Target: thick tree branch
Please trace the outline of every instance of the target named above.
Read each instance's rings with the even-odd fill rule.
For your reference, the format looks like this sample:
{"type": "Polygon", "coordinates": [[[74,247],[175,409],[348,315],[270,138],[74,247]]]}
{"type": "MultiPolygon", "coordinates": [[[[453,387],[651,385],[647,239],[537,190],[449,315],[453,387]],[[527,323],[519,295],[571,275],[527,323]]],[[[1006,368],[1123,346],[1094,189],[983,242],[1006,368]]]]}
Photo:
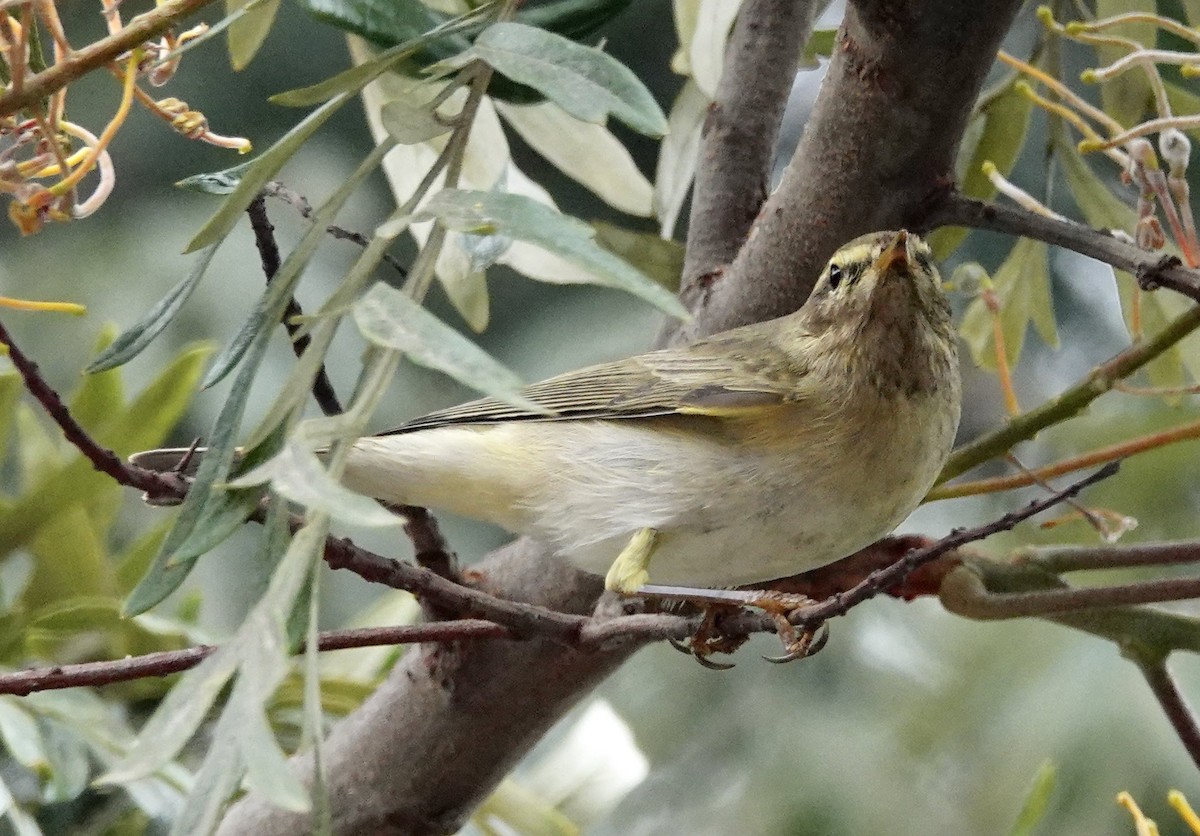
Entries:
{"type": "Polygon", "coordinates": [[[728,45],[723,74],[704,125],[689,223],[681,294],[686,304],[698,298],[714,276],[735,258],[768,192],[770,172],[782,117],[796,73],[799,54],[811,28],[813,0],[749,0],[741,8],[728,45]]]}
{"type": "Polygon", "coordinates": [[[778,187],[764,205],[746,243],[729,269],[714,284],[685,336],[714,332],[792,312],[806,299],[824,262],[843,243],[866,232],[914,225],[931,195],[942,192],[951,181],[957,148],[969,114],[1001,40],[1021,4],[1016,0],[979,4],[937,0],[876,0],[849,4],[826,77],[800,143],[778,187]]]}

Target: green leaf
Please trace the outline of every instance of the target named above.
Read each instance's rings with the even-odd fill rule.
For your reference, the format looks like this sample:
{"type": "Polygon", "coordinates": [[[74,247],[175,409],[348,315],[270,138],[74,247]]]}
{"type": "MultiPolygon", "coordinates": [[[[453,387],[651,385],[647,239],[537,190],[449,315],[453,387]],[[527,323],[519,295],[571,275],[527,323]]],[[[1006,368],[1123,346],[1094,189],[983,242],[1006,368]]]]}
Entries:
{"type": "Polygon", "coordinates": [[[1044,817],[1055,788],[1057,770],[1051,762],[1047,761],[1040,766],[1011,831],[1009,836],[1034,836],[1038,825],[1044,817]]]}
{"type": "MultiPolygon", "coordinates": [[[[968,197],[986,200],[995,194],[995,188],[983,171],[983,164],[989,160],[1001,175],[1008,176],[1021,152],[1028,132],[1032,108],[1032,101],[1016,89],[1020,78],[1015,77],[996,91],[982,97],[975,119],[983,121],[976,145],[971,148],[965,140],[960,150],[960,191],[968,197]]],[[[965,228],[949,227],[937,231],[930,236],[930,244],[938,260],[944,259],[957,248],[969,232],[965,228]]]]}
{"type": "Polygon", "coordinates": [[[38,725],[34,717],[12,696],[0,696],[0,737],[3,741],[6,752],[21,765],[37,774],[44,774],[50,763],[38,725]]]}
{"type": "Polygon", "coordinates": [[[492,25],[477,38],[472,48],[454,60],[456,66],[478,57],[497,71],[512,80],[532,87],[575,117],[584,121],[603,124],[610,114],[634,130],[651,137],[661,137],[667,133],[666,118],[652,96],[635,74],[615,59],[598,49],[577,44],[561,36],[516,22],[503,22],[492,25]]]}
{"type": "MultiPolygon", "coordinates": [[[[379,46],[388,47],[418,38],[446,21],[446,17],[434,12],[417,0],[300,0],[300,5],[320,20],[359,35],[379,46]]],[[[466,49],[470,43],[459,35],[452,43],[452,53],[466,49]]]]}
{"type": "Polygon", "coordinates": [[[384,127],[395,140],[403,145],[421,143],[450,131],[452,127],[437,116],[429,101],[422,104],[399,99],[385,103],[380,110],[380,118],[384,127]]]}
{"type": "Polygon", "coordinates": [[[74,505],[59,510],[37,533],[28,546],[35,557],[34,574],[22,598],[22,605],[30,610],[61,602],[65,598],[104,596],[115,597],[116,589],[114,574],[104,546],[82,507],[74,505]]]}
{"type": "Polygon", "coordinates": [[[280,4],[280,0],[225,0],[226,15],[239,15],[238,19],[229,27],[227,32],[228,48],[232,68],[237,72],[249,65],[270,31],[280,4]]]}
{"type": "Polygon", "coordinates": [[[288,764],[287,757],[281,749],[261,708],[247,706],[245,711],[237,719],[237,740],[247,772],[247,783],[253,791],[259,793],[274,805],[286,810],[306,813],[312,806],[307,791],[288,764]]]}
{"type": "MultiPolygon", "coordinates": [[[[116,370],[83,377],[79,387],[70,398],[69,406],[72,414],[79,423],[87,428],[94,434],[101,435],[106,432],[111,421],[119,412],[125,399],[121,376],[116,370]]],[[[115,328],[106,324],[96,338],[95,350],[102,351],[112,344],[115,328]]]]}
{"type": "MultiPolygon", "coordinates": [[[[1015,245],[992,279],[993,289],[1000,306],[1000,320],[1005,346],[1005,355],[1010,367],[1015,366],[1019,359],[1027,327],[1033,319],[1043,337],[1051,346],[1058,343],[1050,297],[1047,244],[1022,237],[1015,245]],[[1035,305],[1043,306],[1046,310],[1035,315],[1035,305]]],[[[996,370],[996,347],[992,316],[982,298],[977,298],[968,307],[959,330],[977,365],[988,370],[996,370]]]]}
{"type": "MultiPolygon", "coordinates": [[[[42,461],[33,465],[34,484],[16,502],[0,511],[0,554],[8,552],[27,540],[48,520],[55,516],[61,509],[75,505],[90,507],[120,495],[121,489],[108,476],[97,471],[79,454],[64,463],[42,461]]],[[[194,347],[183,351],[126,409],[114,408],[97,440],[121,455],[158,445],[178,420],[194,392],[199,372],[211,349],[194,347]]],[[[20,447],[31,446],[27,439],[20,447]]]]}
{"type": "Polygon", "coordinates": [[[159,705],[125,756],[106,773],[97,779],[98,784],[121,784],[149,775],[162,764],[171,761],[200,725],[214,702],[237,669],[237,656],[226,647],[222,647],[195,667],[183,674],[180,680],[159,705]]]}
{"type": "Polygon", "coordinates": [[[219,195],[227,195],[233,192],[244,176],[258,161],[250,160],[225,170],[194,175],[178,181],[173,185],[179,188],[206,194],[219,195]]]}
{"type": "Polygon", "coordinates": [[[676,293],[679,289],[684,262],[685,249],[681,243],[655,234],[637,231],[603,221],[593,221],[597,242],[603,247],[631,264],[670,292],[676,293]]]}
{"type": "Polygon", "coordinates": [[[291,297],[292,289],[319,246],[324,241],[327,227],[364,180],[378,165],[394,144],[392,140],[385,140],[368,154],[357,168],[313,214],[310,226],[271,279],[254,310],[229,345],[217,356],[201,384],[203,388],[211,387],[231,371],[255,339],[281,321],[291,297]]]}
{"type": "MultiPolygon", "coordinates": [[[[1148,75],[1136,67],[1100,84],[1100,96],[1103,110],[1125,127],[1131,127],[1140,121],[1153,100],[1153,94],[1148,75]]],[[[1096,0],[1095,13],[1098,19],[1125,13],[1142,13],[1153,15],[1157,12],[1157,0],[1096,0]]],[[[1156,46],[1157,28],[1153,23],[1124,23],[1120,29],[1120,36],[1141,42],[1145,47],[1152,49],[1156,46]]],[[[1096,55],[1100,63],[1106,65],[1127,55],[1128,49],[1118,46],[1096,45],[1096,55]]]]}
{"type": "Polygon", "coordinates": [[[446,189],[433,196],[418,214],[417,219],[437,218],[452,230],[480,234],[499,234],[534,244],[591,272],[597,284],[627,291],[653,304],[668,314],[682,318],[690,317],[676,297],[629,264],[598,245],[595,240],[595,230],[583,221],[562,214],[551,207],[522,195],[491,192],[446,189]]]}
{"type": "MultiPolygon", "coordinates": [[[[272,103],[287,106],[308,106],[337,96],[357,94],[370,82],[414,55],[422,48],[445,38],[472,30],[479,25],[472,12],[448,21],[430,30],[390,48],[374,58],[309,87],[293,89],[269,98],[272,103]]],[[[414,0],[402,0],[406,4],[416,4],[414,0]]],[[[451,54],[461,51],[456,49],[451,54]]]]}
{"type": "Polygon", "coordinates": [[[172,322],[196,288],[207,269],[219,245],[214,244],[201,252],[189,274],[135,324],[124,332],[86,368],[86,373],[93,374],[120,366],[139,354],[166,326],[172,322]]]}
{"type": "Polygon", "coordinates": [[[544,413],[545,409],[518,395],[524,383],[513,373],[477,346],[401,292],[382,283],[376,283],[354,307],[354,319],[364,337],[376,345],[401,351],[414,363],[440,371],[468,386],[521,408],[544,413]]]}
{"type": "Polygon", "coordinates": [[[16,407],[24,388],[20,375],[14,371],[0,373],[0,461],[3,461],[8,447],[8,443],[13,430],[13,424],[17,411],[16,407]]]}
{"type": "Polygon", "coordinates": [[[811,67],[816,65],[818,56],[827,58],[831,57],[836,41],[838,29],[813,30],[802,52],[803,63],[807,66],[811,67]]]}
{"type": "Polygon", "coordinates": [[[374,500],[345,488],[328,474],[314,453],[296,444],[286,444],[281,451],[268,461],[229,483],[232,488],[243,488],[269,482],[273,490],[288,499],[304,506],[326,512],[333,518],[346,524],[373,527],[390,527],[404,524],[404,518],[387,510],[374,500]]]}
{"type": "Polygon", "coordinates": [[[302,120],[266,151],[257,158],[222,204],[187,245],[185,252],[191,252],[220,243],[229,234],[245,210],[266,184],[313,134],[344,104],[351,99],[351,93],[343,92],[330,99],[302,120]]]}
{"type": "Polygon", "coordinates": [[[175,524],[145,575],[131,593],[125,604],[125,615],[137,615],[162,601],[183,582],[195,561],[195,556],[177,560],[176,554],[197,528],[204,530],[203,521],[225,506],[218,483],[228,472],[234,457],[234,440],[242,418],[251,385],[268,343],[268,334],[264,331],[258,336],[231,387],[229,395],[219,415],[209,440],[209,448],[202,459],[191,487],[181,506],[175,524]]]}

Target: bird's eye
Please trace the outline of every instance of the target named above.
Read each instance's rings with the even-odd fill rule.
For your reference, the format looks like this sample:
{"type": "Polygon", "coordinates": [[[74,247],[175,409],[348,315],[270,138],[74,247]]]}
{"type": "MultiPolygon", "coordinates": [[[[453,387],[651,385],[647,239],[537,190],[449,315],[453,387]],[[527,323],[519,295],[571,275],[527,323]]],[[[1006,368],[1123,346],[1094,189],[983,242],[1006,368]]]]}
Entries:
{"type": "Polygon", "coordinates": [[[829,284],[831,289],[837,289],[843,278],[843,270],[838,264],[831,264],[829,268],[829,284]]]}

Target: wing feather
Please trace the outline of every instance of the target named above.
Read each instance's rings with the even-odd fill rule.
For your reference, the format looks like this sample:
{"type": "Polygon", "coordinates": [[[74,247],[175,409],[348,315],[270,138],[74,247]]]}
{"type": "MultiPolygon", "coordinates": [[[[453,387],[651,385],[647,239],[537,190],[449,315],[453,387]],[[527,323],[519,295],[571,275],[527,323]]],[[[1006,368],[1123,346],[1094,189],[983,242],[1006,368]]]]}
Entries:
{"type": "Polygon", "coordinates": [[[382,434],[389,435],[453,425],[530,421],[643,418],[675,414],[702,414],[717,417],[732,417],[801,398],[807,369],[800,359],[808,353],[797,349],[796,340],[812,339],[806,331],[782,336],[778,330],[766,331],[757,324],[681,346],[562,374],[523,388],[521,395],[556,413],[550,416],[525,410],[494,398],[484,398],[425,415],[382,434]]]}

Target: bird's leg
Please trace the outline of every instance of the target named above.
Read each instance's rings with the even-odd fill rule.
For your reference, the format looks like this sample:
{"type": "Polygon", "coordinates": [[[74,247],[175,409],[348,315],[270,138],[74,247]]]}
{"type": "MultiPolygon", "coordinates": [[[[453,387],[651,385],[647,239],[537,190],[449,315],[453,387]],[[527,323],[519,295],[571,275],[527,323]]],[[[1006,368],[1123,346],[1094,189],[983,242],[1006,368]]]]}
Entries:
{"type": "Polygon", "coordinates": [[[648,566],[660,537],[660,533],[654,528],[644,528],[636,532],[609,569],[605,579],[605,588],[623,595],[636,595],[649,579],[648,566]]]}

